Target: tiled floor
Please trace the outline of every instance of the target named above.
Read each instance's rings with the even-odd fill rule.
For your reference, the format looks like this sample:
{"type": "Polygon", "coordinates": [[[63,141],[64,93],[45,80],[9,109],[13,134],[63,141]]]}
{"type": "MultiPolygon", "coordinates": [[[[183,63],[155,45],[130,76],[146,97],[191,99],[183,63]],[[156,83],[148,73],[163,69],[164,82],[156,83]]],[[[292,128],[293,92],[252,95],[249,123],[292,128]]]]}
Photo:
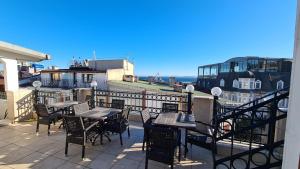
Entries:
{"type": "MultiPolygon", "coordinates": [[[[105,140],[102,146],[98,141],[95,146],[88,144],[86,152],[86,157],[83,161],[81,158],[81,146],[73,144],[69,144],[69,154],[67,157],[64,155],[65,137],[64,129],[58,129],[59,123],[55,126],[51,126],[51,135],[47,137],[46,126],[41,124],[39,135],[36,135],[35,130],[36,126],[34,122],[30,123],[19,123],[12,126],[0,127],[0,169],[23,169],[30,168],[49,169],[56,168],[60,169],[83,168],[108,169],[143,169],[145,161],[145,154],[142,150],[142,139],[143,131],[140,123],[134,123],[130,126],[131,132],[131,137],[127,138],[127,133],[123,133],[124,140],[124,144],[122,147],[120,144],[118,135],[112,136],[112,143],[105,140]]],[[[212,168],[212,161],[211,154],[209,151],[193,146],[192,151],[185,160],[183,157],[181,163],[175,162],[175,168],[190,169],[208,169],[212,168]]],[[[166,165],[149,160],[149,169],[159,169],[170,168],[166,165]]]]}

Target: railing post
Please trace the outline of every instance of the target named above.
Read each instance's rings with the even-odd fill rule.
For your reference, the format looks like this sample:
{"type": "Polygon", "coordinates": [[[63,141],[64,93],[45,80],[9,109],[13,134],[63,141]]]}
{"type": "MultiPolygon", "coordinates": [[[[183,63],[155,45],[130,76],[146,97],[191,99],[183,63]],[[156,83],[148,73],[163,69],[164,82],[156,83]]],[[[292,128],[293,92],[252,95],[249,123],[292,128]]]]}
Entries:
{"type": "Polygon", "coordinates": [[[91,92],[91,108],[95,108],[95,107],[96,103],[95,105],[96,99],[96,87],[92,87],[91,92]]]}
{"type": "Polygon", "coordinates": [[[218,108],[218,104],[217,106],[218,102],[218,98],[219,100],[218,96],[214,96],[213,99],[213,124],[215,124],[215,117],[217,116],[218,108]]]}
{"type": "Polygon", "coordinates": [[[39,92],[37,88],[36,87],[33,93],[34,97],[34,104],[37,104],[38,102],[38,92],[39,92]]]}
{"type": "Polygon", "coordinates": [[[192,114],[192,92],[188,92],[188,112],[187,110],[188,114],[192,114]]]}
{"type": "Polygon", "coordinates": [[[146,107],[146,92],[148,91],[144,90],[142,92],[142,109],[143,111],[146,107]]]}

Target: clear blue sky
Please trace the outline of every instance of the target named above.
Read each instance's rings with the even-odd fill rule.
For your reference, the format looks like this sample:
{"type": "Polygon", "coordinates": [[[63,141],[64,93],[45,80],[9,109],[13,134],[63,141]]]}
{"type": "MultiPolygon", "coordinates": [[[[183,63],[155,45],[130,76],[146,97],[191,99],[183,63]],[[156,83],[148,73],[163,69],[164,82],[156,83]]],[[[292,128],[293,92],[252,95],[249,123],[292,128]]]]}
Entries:
{"type": "Polygon", "coordinates": [[[116,0],[96,1],[37,0],[33,1],[1,0],[0,5],[0,40],[6,41],[51,54],[53,60],[42,62],[46,65],[56,65],[60,67],[67,67],[73,57],[92,58],[92,53],[94,49],[98,58],[124,58],[129,57],[135,64],[136,75],[153,75],[158,72],[162,75],[197,75],[197,66],[224,61],[232,57],[245,56],[292,57],[296,9],[296,0],[159,0],[116,0]]]}

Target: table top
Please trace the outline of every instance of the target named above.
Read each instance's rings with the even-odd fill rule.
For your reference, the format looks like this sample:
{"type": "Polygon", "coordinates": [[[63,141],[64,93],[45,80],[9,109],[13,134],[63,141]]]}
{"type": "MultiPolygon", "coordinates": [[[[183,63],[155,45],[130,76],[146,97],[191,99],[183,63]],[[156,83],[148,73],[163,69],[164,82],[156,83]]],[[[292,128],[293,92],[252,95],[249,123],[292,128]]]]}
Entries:
{"type": "Polygon", "coordinates": [[[160,113],[156,119],[154,120],[153,124],[156,125],[160,125],[173,127],[182,128],[195,128],[196,126],[194,115],[190,115],[183,113],[160,113]]]}
{"type": "Polygon", "coordinates": [[[87,118],[103,120],[107,118],[109,116],[111,116],[121,112],[122,111],[121,109],[109,108],[108,108],[99,107],[95,108],[91,110],[81,113],[74,115],[77,116],[83,117],[87,118]]]}
{"type": "Polygon", "coordinates": [[[75,105],[79,103],[76,101],[66,101],[64,102],[58,102],[50,104],[48,107],[63,108],[69,107],[75,105]]]}

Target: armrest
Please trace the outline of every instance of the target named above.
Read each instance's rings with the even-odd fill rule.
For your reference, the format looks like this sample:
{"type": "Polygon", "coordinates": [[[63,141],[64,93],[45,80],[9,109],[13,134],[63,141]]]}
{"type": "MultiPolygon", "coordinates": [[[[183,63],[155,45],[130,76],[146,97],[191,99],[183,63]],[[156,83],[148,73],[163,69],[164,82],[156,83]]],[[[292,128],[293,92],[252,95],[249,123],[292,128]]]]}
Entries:
{"type": "Polygon", "coordinates": [[[88,131],[89,130],[95,126],[100,122],[98,121],[95,122],[85,129],[84,130],[84,131],[88,131]]]}
{"type": "Polygon", "coordinates": [[[210,124],[203,122],[199,121],[195,121],[196,123],[207,126],[213,128],[214,128],[214,126],[210,124]]]}
{"type": "MultiPolygon", "coordinates": [[[[208,137],[213,138],[213,136],[207,133],[197,130],[189,130],[195,132],[208,137]]],[[[188,133],[187,132],[187,134],[188,134],[188,133]]]]}

